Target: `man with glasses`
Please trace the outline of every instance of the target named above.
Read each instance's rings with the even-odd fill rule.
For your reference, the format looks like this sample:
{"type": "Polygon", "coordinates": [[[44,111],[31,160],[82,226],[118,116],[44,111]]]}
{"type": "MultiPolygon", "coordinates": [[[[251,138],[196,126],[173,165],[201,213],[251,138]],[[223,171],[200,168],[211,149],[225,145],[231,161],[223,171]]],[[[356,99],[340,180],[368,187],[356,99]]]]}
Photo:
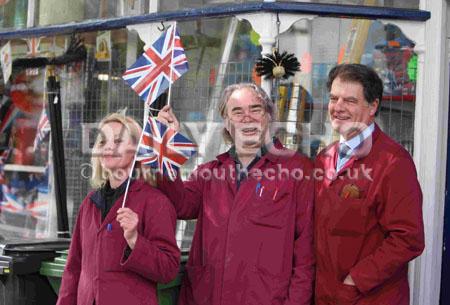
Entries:
{"type": "MultiPolygon", "coordinates": [[[[162,177],[157,185],[173,202],[179,219],[198,219],[178,304],[201,305],[295,305],[311,305],[314,265],[312,242],[313,182],[311,178],[312,166],[307,158],[284,148],[278,140],[271,138],[269,125],[275,116],[274,104],[263,90],[253,83],[231,85],[224,90],[219,110],[224,122],[223,136],[232,145],[230,149],[212,161],[201,165],[194,171],[188,181],[182,182],[179,177],[173,183],[162,177]]],[[[179,124],[170,107],[165,105],[157,119],[179,130],[179,124]]]]}
{"type": "Polygon", "coordinates": [[[316,182],[315,230],[315,250],[317,262],[316,285],[315,293],[316,305],[355,305],[409,305],[408,262],[420,255],[424,247],[424,237],[422,215],[422,195],[414,164],[410,155],[405,149],[380,130],[375,121],[383,94],[383,83],[375,71],[367,66],[356,64],[344,64],[335,67],[330,71],[327,84],[330,94],[328,108],[332,128],[340,134],[340,141],[334,143],[320,153],[316,160],[316,169],[324,173],[323,179],[316,182]]]}

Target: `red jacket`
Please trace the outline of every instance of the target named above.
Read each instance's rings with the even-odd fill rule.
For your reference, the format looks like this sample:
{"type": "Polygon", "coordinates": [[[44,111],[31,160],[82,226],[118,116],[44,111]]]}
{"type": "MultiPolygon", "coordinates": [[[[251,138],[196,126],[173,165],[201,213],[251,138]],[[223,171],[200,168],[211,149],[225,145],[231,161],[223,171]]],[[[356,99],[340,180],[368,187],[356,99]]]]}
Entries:
{"type": "Polygon", "coordinates": [[[73,234],[66,267],[63,276],[57,305],[92,305],[95,300],[96,305],[124,304],[129,305],[157,304],[156,282],[168,282],[174,278],[178,271],[180,254],[175,239],[175,232],[176,216],[173,207],[165,196],[159,191],[141,181],[133,181],[130,185],[126,205],[139,215],[138,236],[135,247],[127,258],[123,255],[127,245],[123,235],[123,230],[116,220],[117,210],[121,207],[123,195],[119,197],[102,223],[101,218],[101,210],[95,205],[98,200],[98,193],[92,192],[85,199],[80,208],[73,234]],[[113,227],[108,231],[109,224],[113,227]]]}
{"type": "MultiPolygon", "coordinates": [[[[220,154],[216,160],[202,165],[191,175],[190,180],[184,183],[179,179],[174,182],[161,181],[159,185],[174,204],[179,218],[184,219],[198,219],[186,269],[187,274],[182,285],[179,304],[200,305],[306,305],[311,303],[314,272],[314,261],[312,247],[312,238],[313,194],[314,188],[312,180],[293,179],[288,174],[272,181],[269,177],[276,176],[279,167],[290,173],[295,167],[298,172],[310,173],[313,165],[307,158],[291,152],[291,156],[281,156],[268,152],[251,168],[249,177],[241,182],[238,190],[234,174],[235,163],[228,153],[220,154]],[[268,173],[267,177],[257,178],[262,173],[268,173]]],[[[288,154],[287,150],[283,149],[279,151],[288,154]]]]}
{"type": "Polygon", "coordinates": [[[409,153],[375,126],[374,133],[358,147],[356,153],[337,175],[333,176],[336,165],[338,144],[336,143],[321,152],[316,160],[316,167],[325,171],[324,180],[316,180],[315,239],[315,247],[317,264],[315,297],[317,305],[346,305],[350,304],[365,305],[409,305],[409,291],[407,275],[409,261],[421,254],[424,248],[424,236],[422,214],[422,194],[417,178],[415,167],[409,153]],[[357,198],[345,194],[344,187],[354,184],[359,191],[357,198]],[[357,286],[347,286],[342,283],[349,273],[357,286]]]}

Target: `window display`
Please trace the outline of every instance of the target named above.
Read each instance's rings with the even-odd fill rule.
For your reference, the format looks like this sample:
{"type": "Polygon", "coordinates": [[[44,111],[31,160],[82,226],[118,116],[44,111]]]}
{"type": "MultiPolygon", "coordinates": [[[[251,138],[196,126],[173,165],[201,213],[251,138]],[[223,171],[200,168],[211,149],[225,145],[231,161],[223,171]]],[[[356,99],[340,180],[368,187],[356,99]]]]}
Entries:
{"type": "Polygon", "coordinates": [[[55,233],[50,232],[50,214],[51,198],[49,188],[49,129],[44,100],[44,93],[45,69],[26,69],[19,71],[14,71],[10,81],[3,89],[2,110],[1,164],[0,219],[0,227],[3,235],[16,237],[41,238],[51,236],[55,233]]]}
{"type": "MultiPolygon", "coordinates": [[[[385,82],[385,93],[378,121],[382,128],[404,145],[412,154],[417,56],[414,52],[414,43],[395,26],[369,20],[365,38],[354,34],[355,24],[351,19],[327,18],[316,18],[310,21],[300,21],[279,36],[279,50],[293,55],[301,62],[300,71],[293,76],[273,83],[272,96],[278,107],[278,123],[274,124],[273,131],[287,146],[313,157],[334,139],[327,113],[328,98],[326,84],[328,71],[343,59],[353,37],[359,40],[361,47],[358,56],[360,62],[374,67],[385,82]],[[330,33],[329,28],[339,29],[330,33]]],[[[121,29],[109,31],[80,33],[80,38],[87,50],[86,61],[56,67],[55,72],[61,83],[62,112],[69,220],[71,227],[82,199],[90,191],[89,178],[90,148],[96,133],[91,127],[108,113],[118,111],[125,112],[142,122],[144,105],[122,78],[124,71],[142,54],[144,43],[134,31],[121,29]]],[[[199,154],[181,169],[185,179],[196,165],[210,159],[227,148],[221,141],[221,124],[215,108],[221,92],[226,85],[239,82],[261,82],[254,69],[254,63],[261,53],[258,34],[247,21],[233,18],[220,18],[178,22],[177,26],[190,66],[189,71],[172,86],[171,104],[182,125],[182,131],[199,146],[199,154]]],[[[44,99],[45,69],[25,69],[13,73],[10,82],[3,90],[0,144],[4,153],[2,179],[2,203],[1,225],[21,234],[38,235],[47,234],[52,226],[52,204],[39,204],[52,201],[52,164],[49,160],[49,136],[43,137],[37,148],[33,150],[44,99]],[[12,220],[11,208],[20,211],[20,217],[12,220]],[[22,225],[29,231],[14,230],[22,225]]],[[[34,53],[44,56],[63,54],[71,38],[63,35],[52,37],[41,37],[33,53],[24,40],[12,41],[13,57],[27,57],[34,53]]],[[[179,223],[178,243],[188,248],[195,222],[179,223]]],[[[164,105],[168,94],[163,94],[153,106],[164,105]]]]}

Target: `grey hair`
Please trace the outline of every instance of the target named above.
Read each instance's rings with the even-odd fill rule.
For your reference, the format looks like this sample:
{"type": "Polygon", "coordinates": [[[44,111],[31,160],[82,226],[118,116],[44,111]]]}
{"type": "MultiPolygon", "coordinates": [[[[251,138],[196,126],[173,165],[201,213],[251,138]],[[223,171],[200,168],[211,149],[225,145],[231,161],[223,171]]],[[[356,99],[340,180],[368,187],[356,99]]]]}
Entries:
{"type": "MultiPolygon", "coordinates": [[[[218,109],[220,114],[223,119],[225,119],[227,115],[227,103],[230,97],[236,90],[247,89],[252,90],[256,98],[261,101],[263,105],[265,110],[269,114],[271,122],[276,116],[276,109],[275,105],[271,99],[263,89],[259,86],[253,83],[238,83],[227,86],[224,90],[221,97],[218,109]]],[[[223,132],[223,136],[226,143],[232,143],[232,138],[228,131],[224,127],[223,132]]]]}

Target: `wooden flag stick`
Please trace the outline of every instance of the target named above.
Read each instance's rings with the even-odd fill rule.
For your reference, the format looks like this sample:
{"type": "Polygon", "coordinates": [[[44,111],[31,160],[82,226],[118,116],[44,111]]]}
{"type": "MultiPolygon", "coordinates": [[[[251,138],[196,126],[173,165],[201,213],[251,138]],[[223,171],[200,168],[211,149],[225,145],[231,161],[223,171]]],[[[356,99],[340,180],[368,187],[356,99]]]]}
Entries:
{"type": "Polygon", "coordinates": [[[127,197],[128,192],[131,179],[132,175],[135,165],[140,144],[142,140],[145,128],[148,121],[148,116],[146,121],[144,118],[144,124],[143,128],[141,132],[140,138],[137,144],[136,149],[133,160],[132,165],[129,171],[128,179],[125,191],[124,196],[122,203],[122,208],[124,208],[127,197]]]}
{"type": "MultiPolygon", "coordinates": [[[[172,47],[171,50],[171,63],[173,66],[174,49],[175,45],[176,27],[177,23],[175,20],[173,27],[172,47]]],[[[170,71],[169,89],[168,93],[167,104],[170,105],[172,88],[173,69],[171,66],[170,71]]]]}

